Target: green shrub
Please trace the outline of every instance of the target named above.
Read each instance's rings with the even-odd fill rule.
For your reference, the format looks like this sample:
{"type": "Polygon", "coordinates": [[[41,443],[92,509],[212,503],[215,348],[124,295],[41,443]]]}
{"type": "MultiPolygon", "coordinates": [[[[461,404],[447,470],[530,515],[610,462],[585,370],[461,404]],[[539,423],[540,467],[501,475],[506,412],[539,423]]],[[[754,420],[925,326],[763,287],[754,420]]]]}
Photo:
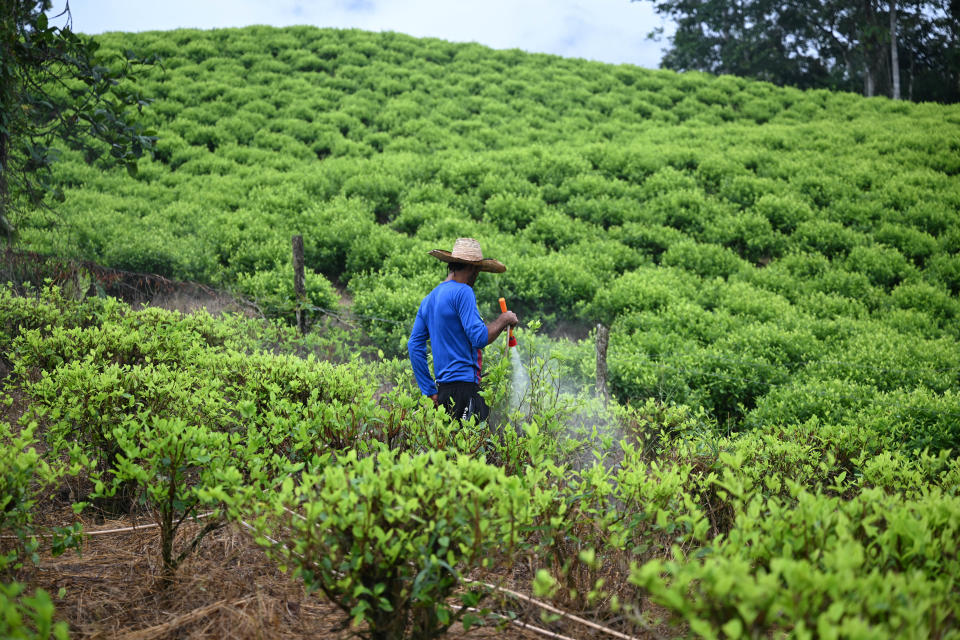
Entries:
{"type": "Polygon", "coordinates": [[[816,251],[830,258],[847,256],[855,247],[861,246],[866,241],[863,236],[839,223],[821,219],[800,222],[790,237],[790,244],[799,251],[816,251]]]}
{"type": "MultiPolygon", "coordinates": [[[[208,377],[201,377],[190,371],[172,370],[167,366],[128,366],[106,365],[101,369],[80,361],[63,365],[49,373],[27,389],[33,399],[30,413],[49,422],[47,440],[55,453],[67,452],[71,463],[75,468],[104,476],[116,467],[123,457],[122,437],[136,428],[145,416],[151,415],[200,421],[214,429],[223,429],[236,421],[219,389],[221,383],[208,377]]],[[[129,510],[133,503],[135,487],[131,481],[111,493],[106,500],[98,500],[98,505],[112,512],[129,510]]]]}
{"type": "Polygon", "coordinates": [[[553,251],[558,251],[570,245],[587,238],[593,234],[594,228],[581,220],[570,217],[552,208],[547,208],[544,212],[538,215],[527,224],[523,231],[523,237],[532,242],[536,242],[553,251]]]}
{"type": "Polygon", "coordinates": [[[361,319],[366,332],[384,351],[389,356],[403,356],[406,352],[406,346],[417,310],[422,299],[432,288],[425,280],[416,289],[387,272],[362,278],[356,278],[351,283],[351,290],[355,285],[353,310],[361,319]]]}
{"type": "Polygon", "coordinates": [[[680,231],[667,226],[657,225],[650,225],[628,222],[620,228],[614,228],[610,230],[610,235],[615,239],[626,245],[651,256],[654,260],[658,260],[665,251],[678,242],[690,239],[687,235],[680,231]]]}
{"type": "Polygon", "coordinates": [[[39,289],[40,283],[34,283],[38,288],[26,291],[29,295],[19,295],[12,286],[0,286],[0,317],[3,321],[0,325],[0,357],[7,358],[13,356],[9,352],[16,338],[27,331],[36,330],[48,336],[55,328],[64,329],[88,327],[108,318],[115,318],[119,308],[115,301],[96,298],[90,298],[82,300],[66,296],[61,288],[48,284],[39,289]]]}
{"type": "Polygon", "coordinates": [[[801,198],[794,194],[787,194],[783,195],[768,193],[761,196],[755,203],[753,207],[756,212],[767,219],[775,229],[783,233],[791,233],[803,222],[812,218],[814,214],[807,203],[801,198]]]}
{"type": "Polygon", "coordinates": [[[217,121],[216,127],[226,139],[244,145],[251,144],[258,130],[266,125],[266,117],[248,113],[242,116],[236,115],[223,118],[217,121]]]}
{"type": "Polygon", "coordinates": [[[95,485],[91,498],[108,499],[133,486],[136,493],[136,500],[155,514],[161,537],[161,557],[164,578],[169,581],[180,564],[208,533],[223,525],[218,517],[211,518],[182,550],[174,550],[174,539],[180,527],[189,517],[198,515],[197,508],[206,503],[200,493],[214,482],[215,474],[224,467],[236,445],[225,433],[218,433],[196,425],[190,425],[179,419],[167,419],[155,414],[148,424],[133,422],[114,430],[118,452],[114,465],[103,473],[95,472],[91,475],[95,485]]]}
{"type": "Polygon", "coordinates": [[[632,570],[630,580],[703,637],[739,637],[783,632],[805,637],[830,634],[840,637],[928,637],[947,633],[956,606],[943,595],[955,581],[951,560],[941,561],[937,548],[954,535],[956,499],[938,495],[916,501],[901,501],[873,489],[847,501],[797,490],[793,500],[754,498],[738,517],[735,528],[713,549],[705,549],[701,558],[679,556],[667,561],[654,560],[632,570]],[[939,567],[931,572],[917,572],[931,562],[939,567]],[[932,545],[910,544],[917,539],[934,540],[932,545]]]}
{"type": "Polygon", "coordinates": [[[851,250],[844,264],[851,271],[862,273],[868,277],[873,284],[886,288],[891,289],[913,273],[913,268],[902,254],[895,249],[882,246],[858,246],[851,250]]]}
{"type": "Polygon", "coordinates": [[[336,198],[321,206],[315,211],[308,212],[307,217],[311,225],[310,234],[306,234],[304,240],[305,261],[308,266],[319,272],[331,277],[338,277],[345,272],[348,256],[352,245],[370,234],[374,226],[374,222],[372,206],[361,200],[336,198]]]}
{"type": "Polygon", "coordinates": [[[626,198],[613,198],[605,195],[597,197],[574,196],[568,200],[564,207],[570,215],[605,229],[613,226],[622,224],[625,220],[636,219],[642,217],[642,207],[632,199],[626,198]]]}
{"type": "Polygon", "coordinates": [[[881,303],[883,296],[882,290],[872,284],[869,274],[854,272],[840,268],[830,268],[820,274],[809,282],[812,289],[829,294],[837,294],[858,301],[870,309],[876,309],[881,303]]]}
{"type": "MultiPolygon", "coordinates": [[[[9,540],[0,544],[0,577],[11,575],[23,566],[24,561],[39,563],[37,552],[39,545],[34,517],[34,508],[42,494],[62,477],[64,470],[58,465],[50,465],[36,449],[35,431],[37,427],[36,423],[31,423],[19,431],[11,429],[7,423],[0,421],[0,532],[9,540]]],[[[57,538],[54,542],[55,551],[61,552],[67,546],[79,546],[79,527],[57,528],[57,538]]]]}
{"type": "Polygon", "coordinates": [[[366,624],[370,638],[433,638],[442,635],[453,623],[463,619],[467,626],[477,621],[476,616],[465,617],[467,606],[476,607],[486,593],[475,586],[457,591],[461,577],[475,568],[491,569],[510,563],[526,543],[525,534],[536,515],[552,498],[547,492],[534,502],[520,477],[507,477],[502,470],[475,459],[434,452],[416,456],[386,452],[360,459],[352,450],[301,476],[296,486],[289,478],[275,494],[250,498],[257,513],[258,540],[281,563],[294,566],[308,590],[319,590],[352,618],[354,625],[366,624]]]}
{"type": "Polygon", "coordinates": [[[651,216],[651,220],[677,229],[684,232],[695,235],[702,232],[706,225],[708,220],[712,218],[716,208],[715,203],[710,202],[701,192],[694,190],[677,190],[652,198],[644,204],[644,210],[651,216]]]}
{"type": "Polygon", "coordinates": [[[926,450],[934,452],[949,450],[955,451],[960,450],[960,401],[956,393],[949,391],[939,394],[920,388],[908,394],[890,394],[874,405],[860,412],[857,419],[866,428],[875,432],[892,444],[891,448],[902,448],[907,451],[920,452],[926,450]]]}
{"type": "Polygon", "coordinates": [[[904,309],[910,309],[921,313],[925,316],[934,318],[942,324],[950,322],[960,315],[960,303],[945,290],[923,282],[905,282],[897,286],[890,294],[890,301],[894,306],[904,309]]]}
{"type": "Polygon", "coordinates": [[[703,244],[692,241],[683,241],[675,244],[665,251],[660,262],[665,266],[680,268],[694,273],[705,278],[721,277],[727,278],[734,274],[749,268],[749,264],[728,248],[710,244],[703,244]]]}
{"type": "MultiPolygon", "coordinates": [[[[293,273],[292,266],[282,265],[270,270],[261,270],[248,274],[240,274],[238,278],[238,287],[243,294],[255,301],[264,313],[273,316],[280,316],[290,321],[298,304],[294,290],[293,273]]],[[[322,275],[309,268],[304,268],[306,298],[303,304],[326,310],[337,310],[339,303],[339,297],[330,281],[322,275]]],[[[313,315],[312,311],[307,308],[304,312],[313,315]]]]}
{"type": "Polygon", "coordinates": [[[875,387],[865,383],[847,382],[842,379],[830,379],[823,373],[817,372],[815,377],[806,381],[799,380],[772,389],[759,400],[756,406],[747,417],[748,424],[759,426],[766,425],[793,425],[805,423],[812,419],[818,419],[825,424],[850,424],[851,420],[859,411],[873,402],[878,393],[875,387]]]}
{"type": "Polygon", "coordinates": [[[934,202],[921,202],[910,208],[903,216],[904,222],[918,231],[937,237],[956,225],[957,221],[956,213],[949,210],[934,202]]]}
{"type": "Polygon", "coordinates": [[[928,259],[938,251],[937,240],[932,236],[922,231],[901,225],[886,223],[877,230],[875,237],[878,241],[898,250],[906,257],[910,259],[915,265],[922,268],[928,259]]]}
{"type": "Polygon", "coordinates": [[[931,259],[924,273],[924,276],[944,284],[953,296],[960,296],[960,256],[940,254],[931,259]]]}
{"type": "Polygon", "coordinates": [[[524,229],[529,223],[542,215],[546,212],[546,208],[542,200],[537,197],[515,195],[510,193],[503,194],[497,193],[485,202],[484,220],[495,225],[502,231],[512,233],[524,229]]]}
{"type": "Polygon", "coordinates": [[[535,311],[544,315],[558,312],[567,318],[574,317],[583,310],[591,296],[598,289],[598,278],[589,268],[586,260],[574,251],[538,256],[518,256],[510,261],[511,265],[506,273],[498,277],[497,285],[501,294],[509,300],[511,307],[519,312],[535,311]]]}
{"type": "Polygon", "coordinates": [[[745,260],[756,263],[762,260],[768,261],[779,256],[782,252],[786,243],[786,239],[774,231],[768,219],[757,213],[744,213],[718,217],[708,223],[703,234],[703,239],[708,242],[719,244],[728,247],[745,260]]]}
{"type": "Polygon", "coordinates": [[[659,310],[678,298],[692,296],[699,280],[682,271],[674,269],[658,269],[651,267],[642,267],[636,271],[622,275],[597,292],[593,303],[594,315],[605,319],[609,324],[620,314],[632,311],[659,310]]]}
{"type": "Polygon", "coordinates": [[[388,222],[396,218],[399,211],[399,200],[402,189],[402,184],[398,178],[389,174],[376,172],[376,173],[355,176],[349,179],[343,184],[342,193],[347,198],[362,198],[370,204],[378,221],[382,223],[388,222]]]}
{"type": "Polygon", "coordinates": [[[753,206],[759,198],[763,195],[770,189],[770,185],[764,180],[754,176],[744,175],[740,175],[734,177],[719,188],[719,195],[728,201],[736,204],[742,209],[746,209],[753,206]]]}
{"type": "Polygon", "coordinates": [[[743,113],[748,117],[754,120],[757,124],[761,124],[765,123],[775,116],[781,109],[781,105],[771,100],[755,99],[746,102],[742,107],[743,113]]]}
{"type": "Polygon", "coordinates": [[[8,584],[0,582],[0,636],[14,640],[48,640],[52,638],[59,640],[66,640],[70,637],[67,624],[61,621],[54,621],[54,606],[48,593],[42,589],[38,589],[31,595],[26,595],[25,586],[19,583],[13,582],[8,584]]]}

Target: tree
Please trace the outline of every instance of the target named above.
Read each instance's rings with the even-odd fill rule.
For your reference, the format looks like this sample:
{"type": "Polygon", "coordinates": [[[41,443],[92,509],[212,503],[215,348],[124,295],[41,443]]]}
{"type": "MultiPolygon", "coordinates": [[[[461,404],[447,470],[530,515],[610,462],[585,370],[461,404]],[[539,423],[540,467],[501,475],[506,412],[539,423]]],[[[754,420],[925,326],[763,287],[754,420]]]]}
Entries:
{"type": "Polygon", "coordinates": [[[806,33],[808,20],[798,5],[772,0],[661,0],[655,2],[656,12],[672,17],[678,26],[661,66],[681,71],[696,70],[749,77],[781,84],[793,84],[801,86],[823,86],[829,83],[827,72],[817,57],[810,55],[810,34],[806,33]]]}
{"type": "Polygon", "coordinates": [[[960,102],[960,0],[950,0],[942,3],[938,9],[918,19],[916,13],[898,13],[898,37],[900,66],[907,100],[933,100],[941,102],[960,102]]]}
{"type": "Polygon", "coordinates": [[[680,71],[693,70],[731,74],[799,87],[859,91],[868,96],[885,94],[897,97],[902,78],[906,78],[908,98],[952,102],[960,100],[957,58],[960,51],[960,0],[909,0],[650,0],[659,14],[673,19],[677,27],[660,66],[680,71]]]}
{"type": "Polygon", "coordinates": [[[97,56],[98,44],[95,40],[77,35],[71,30],[69,6],[57,17],[67,21],[64,27],[51,26],[47,14],[52,8],[52,0],[1,0],[0,5],[0,235],[10,240],[15,237],[18,218],[28,212],[63,199],[63,191],[56,185],[51,168],[60,153],[57,143],[82,151],[87,162],[101,162],[105,165],[121,164],[134,174],[137,159],[153,147],[156,138],[137,121],[137,115],[148,102],[135,88],[136,70],[142,65],[157,62],[139,58],[130,52],[109,66],[97,56]]]}

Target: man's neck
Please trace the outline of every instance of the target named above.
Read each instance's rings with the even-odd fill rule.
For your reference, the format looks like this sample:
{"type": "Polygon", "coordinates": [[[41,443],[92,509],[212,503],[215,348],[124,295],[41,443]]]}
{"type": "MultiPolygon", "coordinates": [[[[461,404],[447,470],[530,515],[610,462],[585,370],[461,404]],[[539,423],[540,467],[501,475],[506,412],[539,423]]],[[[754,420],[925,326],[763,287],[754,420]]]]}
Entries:
{"type": "Polygon", "coordinates": [[[466,284],[472,286],[469,281],[470,273],[465,270],[461,270],[456,272],[449,272],[444,282],[450,281],[454,281],[462,284],[466,284]]]}

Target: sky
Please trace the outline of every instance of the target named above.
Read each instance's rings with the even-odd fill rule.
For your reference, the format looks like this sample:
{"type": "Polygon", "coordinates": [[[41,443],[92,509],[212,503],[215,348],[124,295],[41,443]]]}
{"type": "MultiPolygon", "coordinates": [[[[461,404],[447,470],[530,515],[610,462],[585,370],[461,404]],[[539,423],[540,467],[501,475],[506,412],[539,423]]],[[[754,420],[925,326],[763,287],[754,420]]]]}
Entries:
{"type": "MultiPolygon", "coordinates": [[[[651,68],[658,68],[665,42],[652,42],[645,36],[661,26],[669,36],[672,26],[655,14],[652,2],[623,0],[202,0],[69,0],[74,31],[91,35],[111,31],[134,31],[235,27],[263,24],[285,26],[308,24],[320,27],[357,28],[372,31],[393,31],[417,37],[433,37],[456,42],[475,42],[498,49],[518,49],[618,64],[625,63],[651,68]]],[[[66,0],[54,0],[52,15],[62,10],[66,0]]]]}

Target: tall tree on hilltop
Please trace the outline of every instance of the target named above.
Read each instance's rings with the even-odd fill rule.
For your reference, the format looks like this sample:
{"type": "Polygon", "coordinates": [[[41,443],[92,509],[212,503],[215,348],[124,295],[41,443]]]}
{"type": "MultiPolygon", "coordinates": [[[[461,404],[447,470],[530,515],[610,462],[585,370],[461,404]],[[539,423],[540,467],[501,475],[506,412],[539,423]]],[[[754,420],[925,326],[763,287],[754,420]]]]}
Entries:
{"type": "Polygon", "coordinates": [[[895,0],[889,0],[890,36],[890,43],[891,55],[890,53],[892,86],[891,97],[895,100],[901,99],[901,89],[898,46],[897,41],[898,36],[897,19],[897,12],[895,0]]]}
{"type": "Polygon", "coordinates": [[[661,63],[663,67],[679,70],[699,70],[720,74],[730,74],[789,84],[807,83],[813,85],[826,83],[825,70],[818,59],[809,55],[810,35],[806,33],[808,20],[797,5],[773,0],[661,0],[654,3],[657,12],[671,17],[678,24],[670,47],[661,63]]]}
{"type": "Polygon", "coordinates": [[[906,90],[908,99],[933,100],[944,102],[960,102],[960,0],[943,1],[938,11],[932,13],[932,19],[906,20],[902,14],[898,14],[899,42],[904,45],[900,50],[901,71],[905,79],[906,90]]]}
{"type": "Polygon", "coordinates": [[[51,0],[1,0],[0,5],[0,236],[13,239],[19,215],[63,198],[63,192],[55,183],[51,169],[59,154],[56,143],[81,151],[88,162],[120,163],[135,173],[137,159],[153,146],[156,139],[137,122],[136,115],[148,102],[133,86],[135,67],[154,61],[138,59],[132,52],[108,66],[96,56],[98,44],[92,39],[79,36],[71,31],[69,7],[56,18],[66,20],[66,26],[58,27],[50,25],[47,14],[52,8],[51,0]]]}
{"type": "Polygon", "coordinates": [[[888,41],[886,14],[881,15],[879,10],[880,0],[819,0],[806,3],[812,12],[811,19],[815,26],[811,30],[815,35],[812,44],[826,61],[837,70],[834,74],[835,82],[830,88],[856,90],[859,79],[860,89],[865,96],[876,96],[878,80],[886,67],[885,46],[888,41]]]}
{"type": "Polygon", "coordinates": [[[863,92],[865,96],[882,95],[900,97],[902,80],[906,80],[908,98],[954,102],[960,99],[958,58],[960,54],[960,0],[650,0],[658,13],[673,20],[677,26],[660,66],[680,71],[693,70],[730,74],[805,88],[825,88],[863,92]]]}

